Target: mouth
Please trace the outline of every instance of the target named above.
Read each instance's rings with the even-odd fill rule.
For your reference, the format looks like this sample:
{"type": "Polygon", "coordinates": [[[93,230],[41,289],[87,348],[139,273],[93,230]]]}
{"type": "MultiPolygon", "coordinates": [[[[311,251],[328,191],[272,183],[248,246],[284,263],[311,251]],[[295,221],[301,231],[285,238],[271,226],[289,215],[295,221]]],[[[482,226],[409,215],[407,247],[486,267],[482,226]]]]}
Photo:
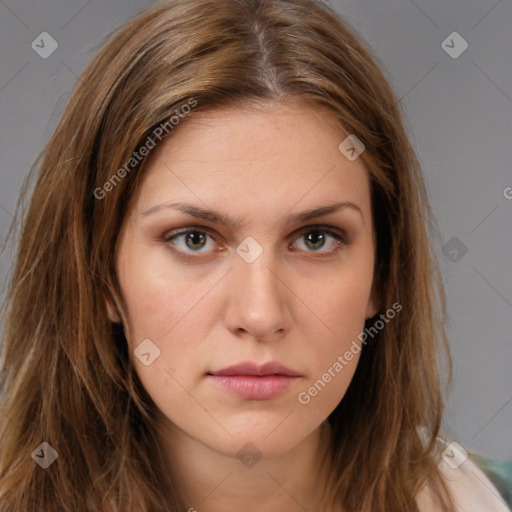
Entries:
{"type": "Polygon", "coordinates": [[[283,393],[296,381],[302,376],[299,373],[277,362],[270,362],[263,365],[259,366],[251,362],[250,361],[207,373],[209,380],[225,390],[247,400],[265,400],[273,398],[283,393]]]}

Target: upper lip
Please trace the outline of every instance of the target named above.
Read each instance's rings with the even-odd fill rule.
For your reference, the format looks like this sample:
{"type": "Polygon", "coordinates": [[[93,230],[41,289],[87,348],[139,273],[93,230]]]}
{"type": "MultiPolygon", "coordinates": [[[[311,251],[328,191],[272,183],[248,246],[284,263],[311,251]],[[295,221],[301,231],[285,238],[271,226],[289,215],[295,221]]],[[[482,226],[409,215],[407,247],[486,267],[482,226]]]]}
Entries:
{"type": "Polygon", "coordinates": [[[269,362],[262,365],[258,365],[252,362],[245,362],[233,365],[217,371],[213,371],[209,372],[209,375],[219,376],[240,375],[266,376],[273,375],[300,376],[300,374],[280,363],[276,362],[269,362]]]}

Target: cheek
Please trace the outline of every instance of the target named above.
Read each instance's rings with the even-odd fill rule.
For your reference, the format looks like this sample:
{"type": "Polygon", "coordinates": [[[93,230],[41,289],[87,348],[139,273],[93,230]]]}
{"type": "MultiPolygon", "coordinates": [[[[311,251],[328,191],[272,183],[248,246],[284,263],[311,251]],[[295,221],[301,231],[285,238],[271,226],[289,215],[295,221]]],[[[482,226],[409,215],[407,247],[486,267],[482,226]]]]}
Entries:
{"type": "Polygon", "coordinates": [[[372,281],[372,273],[369,265],[349,266],[342,267],[324,280],[319,282],[313,289],[311,283],[307,283],[308,289],[297,290],[297,294],[304,299],[305,304],[315,315],[307,315],[310,323],[314,321],[321,327],[324,335],[338,341],[357,334],[363,329],[365,320],[367,307],[370,297],[372,281]]]}
{"type": "Polygon", "coordinates": [[[305,297],[307,306],[297,322],[308,341],[315,348],[310,353],[310,366],[311,372],[306,387],[311,390],[311,396],[322,396],[314,402],[329,402],[332,406],[342,398],[355,372],[361,352],[361,334],[364,329],[366,313],[372,282],[372,262],[369,258],[365,263],[360,259],[358,264],[340,266],[339,271],[323,282],[323,286],[316,286],[313,293],[306,294],[306,290],[298,291],[305,297]]]}
{"type": "Polygon", "coordinates": [[[139,250],[135,244],[129,254],[121,254],[118,268],[121,287],[126,308],[128,326],[126,335],[138,375],[149,393],[156,396],[164,390],[167,401],[170,396],[180,396],[180,388],[168,372],[184,383],[197,369],[197,365],[205,364],[204,360],[198,358],[198,354],[208,354],[210,350],[208,334],[212,324],[219,315],[219,303],[209,291],[218,279],[215,275],[205,276],[194,267],[186,268],[173,263],[165,250],[139,250]],[[149,340],[157,347],[145,342],[158,356],[148,367],[141,363],[136,358],[144,340],[149,340]]]}
{"type": "Polygon", "coordinates": [[[118,261],[118,273],[130,331],[134,340],[140,337],[151,337],[160,338],[176,324],[185,313],[184,309],[190,308],[191,294],[191,286],[182,278],[176,277],[182,275],[171,267],[169,258],[164,251],[140,248],[135,244],[125,246],[125,251],[120,253],[120,257],[118,261]]]}

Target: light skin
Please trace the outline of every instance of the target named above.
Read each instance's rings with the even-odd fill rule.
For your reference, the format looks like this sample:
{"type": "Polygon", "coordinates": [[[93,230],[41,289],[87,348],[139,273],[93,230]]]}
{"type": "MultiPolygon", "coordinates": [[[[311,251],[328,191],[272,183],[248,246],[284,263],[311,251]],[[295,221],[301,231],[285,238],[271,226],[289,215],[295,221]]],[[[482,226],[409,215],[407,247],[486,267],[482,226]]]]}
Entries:
{"type": "MultiPolygon", "coordinates": [[[[116,266],[127,322],[125,330],[138,376],[157,407],[160,442],[185,505],[200,512],[239,511],[283,512],[326,510],[324,486],[330,471],[322,456],[328,453],[328,416],[343,397],[355,371],[359,353],[306,404],[300,403],[297,396],[315,384],[364,329],[364,320],[375,315],[378,307],[372,290],[376,243],[372,220],[369,177],[361,158],[350,162],[337,148],[347,134],[330,114],[311,105],[274,103],[264,109],[235,107],[206,112],[184,121],[163,144],[152,152],[120,234],[116,266]],[[261,364],[277,360],[301,375],[279,396],[262,400],[245,399],[214,384],[206,373],[245,361],[261,364]],[[196,218],[170,207],[154,207],[179,201],[218,212],[243,224],[229,227],[210,219],[196,218]],[[287,222],[285,217],[342,201],[355,204],[306,221],[287,222]],[[146,338],[159,348],[161,354],[147,367],[132,353],[146,338]],[[250,264],[235,251],[247,237],[253,237],[263,252],[250,264]],[[246,465],[236,453],[249,442],[261,457],[254,465],[246,465]],[[193,227],[201,232],[170,239],[177,228],[193,227]],[[338,242],[325,228],[341,232],[348,244],[338,242]]],[[[106,301],[111,321],[121,321],[113,305],[106,301]]]]}

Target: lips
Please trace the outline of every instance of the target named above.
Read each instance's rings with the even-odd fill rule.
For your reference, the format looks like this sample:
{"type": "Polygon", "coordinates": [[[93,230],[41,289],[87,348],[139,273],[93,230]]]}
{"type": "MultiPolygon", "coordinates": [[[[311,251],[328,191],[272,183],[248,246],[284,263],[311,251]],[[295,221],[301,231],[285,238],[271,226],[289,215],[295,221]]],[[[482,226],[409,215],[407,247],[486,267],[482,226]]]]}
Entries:
{"type": "Polygon", "coordinates": [[[263,365],[259,366],[251,362],[244,362],[239,364],[233,365],[217,371],[209,372],[209,375],[220,376],[248,375],[253,376],[259,376],[282,375],[293,377],[299,377],[300,374],[280,363],[276,362],[270,362],[263,365]]]}
{"type": "Polygon", "coordinates": [[[300,374],[282,364],[275,362],[270,362],[260,366],[250,362],[245,362],[219,370],[210,372],[207,374],[210,381],[224,390],[241,398],[248,400],[267,400],[278,396],[282,394],[295,382],[301,377],[300,374]]]}

